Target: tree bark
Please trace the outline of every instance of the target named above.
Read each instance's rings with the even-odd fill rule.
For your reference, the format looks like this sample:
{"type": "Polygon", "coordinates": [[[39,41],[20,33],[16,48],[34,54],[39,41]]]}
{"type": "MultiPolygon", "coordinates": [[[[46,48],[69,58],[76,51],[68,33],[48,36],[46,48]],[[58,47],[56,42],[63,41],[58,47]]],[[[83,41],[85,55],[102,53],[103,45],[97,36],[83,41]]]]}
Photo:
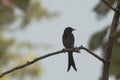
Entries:
{"type": "Polygon", "coordinates": [[[120,13],[120,0],[118,0],[116,8],[117,11],[118,9],[118,11],[114,13],[113,22],[112,20],[111,28],[108,41],[106,49],[105,58],[106,62],[104,62],[103,71],[103,79],[101,80],[109,80],[109,72],[111,60],[112,54],[113,45],[115,40],[116,32],[119,21],[120,13]]]}

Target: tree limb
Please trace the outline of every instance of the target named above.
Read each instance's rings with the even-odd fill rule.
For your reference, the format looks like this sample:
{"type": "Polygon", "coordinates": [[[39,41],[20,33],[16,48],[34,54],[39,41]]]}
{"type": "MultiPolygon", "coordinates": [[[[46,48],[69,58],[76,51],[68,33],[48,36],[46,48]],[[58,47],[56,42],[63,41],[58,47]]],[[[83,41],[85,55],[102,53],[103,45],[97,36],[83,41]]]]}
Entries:
{"type": "Polygon", "coordinates": [[[0,78],[1,78],[6,75],[16,70],[21,69],[30,65],[38,61],[46,58],[51,56],[59,54],[65,52],[73,51],[74,52],[79,52],[81,48],[82,49],[86,51],[95,57],[102,62],[104,62],[104,59],[100,57],[86,48],[82,46],[78,47],[68,49],[64,49],[51,53],[41,56],[32,60],[33,61],[28,61],[24,64],[17,66],[11,69],[0,74],[0,78]]]}
{"type": "Polygon", "coordinates": [[[106,61],[109,62],[109,63],[106,63],[105,61],[103,68],[103,79],[101,80],[109,80],[109,75],[110,63],[112,62],[110,62],[111,60],[112,55],[112,51],[114,44],[116,35],[117,29],[119,22],[120,14],[120,0],[118,0],[117,3],[117,7],[116,8],[119,12],[115,12],[112,22],[110,32],[108,41],[106,49],[105,58],[106,61]]]}
{"type": "Polygon", "coordinates": [[[104,0],[100,0],[103,2],[110,8],[114,11],[116,12],[120,12],[119,11],[112,7],[109,3],[104,0]]]}
{"type": "Polygon", "coordinates": [[[21,69],[30,65],[38,61],[51,56],[64,52],[64,50],[59,50],[61,51],[58,51],[44,55],[34,59],[32,61],[28,61],[24,64],[17,66],[11,69],[0,74],[0,78],[1,78],[7,74],[8,74],[16,70],[21,69]]]}
{"type": "Polygon", "coordinates": [[[105,61],[105,60],[96,54],[86,48],[81,45],[79,48],[82,49],[86,51],[95,57],[99,60],[104,63],[105,61]]]}

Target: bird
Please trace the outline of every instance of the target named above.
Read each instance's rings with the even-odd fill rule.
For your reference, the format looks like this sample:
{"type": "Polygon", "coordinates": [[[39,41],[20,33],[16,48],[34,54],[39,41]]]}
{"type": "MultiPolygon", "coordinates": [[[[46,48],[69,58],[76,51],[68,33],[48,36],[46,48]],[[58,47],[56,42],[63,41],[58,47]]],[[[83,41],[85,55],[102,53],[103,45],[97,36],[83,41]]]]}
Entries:
{"type": "MultiPolygon", "coordinates": [[[[66,48],[74,48],[74,36],[72,32],[76,29],[74,29],[70,27],[66,27],[63,34],[62,38],[63,46],[66,48]]],[[[73,52],[71,51],[69,52],[68,53],[68,64],[67,73],[70,69],[71,67],[71,65],[76,72],[77,70],[74,60],[73,56],[73,52]]]]}

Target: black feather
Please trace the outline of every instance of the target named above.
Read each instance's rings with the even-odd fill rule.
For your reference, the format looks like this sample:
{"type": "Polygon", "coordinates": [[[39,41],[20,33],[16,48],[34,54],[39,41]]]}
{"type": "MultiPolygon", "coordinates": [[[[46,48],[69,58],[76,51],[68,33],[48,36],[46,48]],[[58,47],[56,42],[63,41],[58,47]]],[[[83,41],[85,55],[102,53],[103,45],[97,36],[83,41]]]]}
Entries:
{"type": "MultiPolygon", "coordinates": [[[[68,28],[65,28],[62,40],[63,40],[63,44],[65,48],[73,48],[74,46],[74,36],[72,32],[74,30],[76,30],[70,27],[66,27],[68,28]]],[[[67,71],[69,71],[71,67],[72,66],[75,70],[76,71],[77,71],[73,57],[73,52],[68,52],[68,67],[67,71]]]]}

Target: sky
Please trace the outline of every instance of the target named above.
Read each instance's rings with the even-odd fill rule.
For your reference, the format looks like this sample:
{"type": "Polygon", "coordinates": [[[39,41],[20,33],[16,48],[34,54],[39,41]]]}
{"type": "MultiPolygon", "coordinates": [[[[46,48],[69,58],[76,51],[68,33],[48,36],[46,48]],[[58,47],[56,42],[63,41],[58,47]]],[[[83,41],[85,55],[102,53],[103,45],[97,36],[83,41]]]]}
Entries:
{"type": "MultiPolygon", "coordinates": [[[[113,12],[111,11],[109,16],[106,16],[105,19],[103,19],[100,21],[96,19],[96,15],[94,11],[92,10],[99,0],[41,0],[42,3],[45,8],[52,12],[58,12],[59,14],[58,16],[53,18],[50,20],[44,19],[40,21],[35,21],[31,23],[27,29],[23,32],[18,32],[16,35],[17,39],[22,41],[23,40],[31,41],[32,42],[38,44],[44,44],[44,43],[52,45],[52,48],[46,49],[40,48],[34,51],[36,53],[38,53],[38,55],[44,55],[48,53],[53,52],[60,50],[64,48],[62,42],[62,35],[65,28],[69,26],[77,30],[73,33],[75,36],[75,46],[79,46],[82,45],[86,47],[88,47],[88,42],[92,34],[102,29],[107,25],[111,23],[113,16],[113,12]]],[[[88,80],[98,80],[100,77],[102,69],[102,63],[94,57],[85,51],[81,50],[80,52],[82,53],[78,54],[74,54],[74,57],[76,65],[78,71],[76,73],[71,67],[71,69],[68,73],[67,70],[67,58],[68,58],[67,54],[61,54],[50,57],[40,61],[41,64],[44,71],[43,76],[39,79],[44,80],[88,80]]],[[[101,56],[100,51],[101,50],[96,50],[98,51],[93,51],[97,54],[101,56]]],[[[110,80],[115,80],[112,78],[110,78],[110,80]]]]}

